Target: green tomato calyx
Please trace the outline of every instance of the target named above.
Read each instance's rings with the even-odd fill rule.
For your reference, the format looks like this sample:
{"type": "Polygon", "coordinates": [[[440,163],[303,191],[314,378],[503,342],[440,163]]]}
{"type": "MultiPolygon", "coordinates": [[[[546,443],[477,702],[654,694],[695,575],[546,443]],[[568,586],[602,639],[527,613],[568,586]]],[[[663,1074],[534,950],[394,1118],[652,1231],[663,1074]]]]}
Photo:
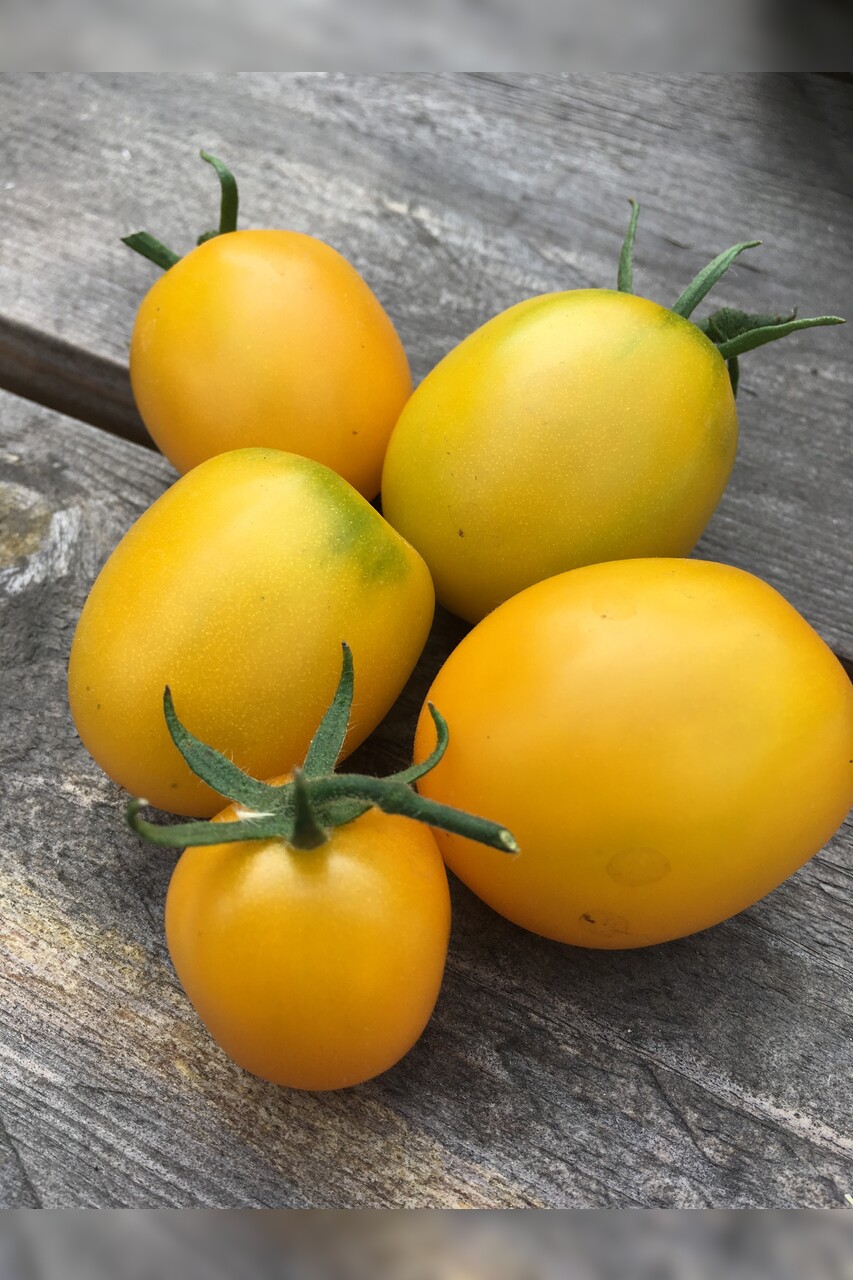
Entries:
{"type": "MultiPolygon", "coordinates": [[[[695,324],[716,345],[721,356],[728,366],[733,389],[736,394],[739,374],[738,357],[742,354],[799,330],[845,323],[843,317],[825,316],[798,319],[796,309],[788,316],[756,314],[729,308],[722,308],[695,324]]],[[[743,251],[761,246],[760,240],[739,243],[718,255],[699,272],[671,307],[672,312],[689,319],[694,310],[743,251]]],[[[639,210],[637,200],[630,199],[632,209],[629,224],[620,254],[618,274],[618,291],[633,293],[633,253],[639,210]]]]}
{"type": "Polygon", "coordinates": [[[243,772],[227,757],[193,736],[179,718],[168,686],[164,692],[164,713],[170,736],[190,770],[207,785],[239,806],[234,822],[197,821],[167,826],[150,823],[138,815],[147,802],[140,798],[131,801],[126,811],[127,822],[136,833],[155,844],[179,848],[254,840],[281,839],[294,848],[308,850],[322,846],[335,828],[354,820],[374,806],[387,814],[401,815],[462,836],[509,854],[519,852],[515,837],[501,825],[426,798],[411,786],[439,763],[448,745],[449,733],[445,720],[431,703],[429,708],[436,730],[436,746],[425,760],[384,778],[334,772],[348,726],[354,690],[353,660],[349,646],[344,643],[341,677],[333,700],[315,733],[302,766],[293,769],[291,780],[279,786],[262,782],[243,772]]]}
{"type": "MultiPolygon", "coordinates": [[[[200,153],[201,158],[213,167],[220,182],[221,198],[219,228],[201,234],[196,241],[198,246],[213,238],[236,230],[239,201],[236,179],[224,163],[203,149],[200,153]]],[[[178,262],[182,257],[144,230],[121,238],[122,242],[166,271],[178,262]]]]}

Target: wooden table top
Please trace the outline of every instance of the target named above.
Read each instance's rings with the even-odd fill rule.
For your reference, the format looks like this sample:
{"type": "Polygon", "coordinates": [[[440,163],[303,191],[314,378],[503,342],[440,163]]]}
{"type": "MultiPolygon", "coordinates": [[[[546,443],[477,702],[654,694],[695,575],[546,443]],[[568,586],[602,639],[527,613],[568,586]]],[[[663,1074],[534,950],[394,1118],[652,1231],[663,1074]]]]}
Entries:
{"type": "MultiPolygon", "coordinates": [[[[145,226],[182,250],[215,218],[216,183],[195,155],[202,144],[231,163],[241,183],[242,225],[285,225],[327,238],[360,268],[391,314],[419,377],[481,321],[525,295],[562,288],[612,284],[631,194],[643,204],[634,269],[637,289],[668,302],[713,254],[739,239],[762,238],[765,247],[740,259],[717,291],[718,303],[809,314],[850,311],[852,86],[822,76],[2,75],[0,80],[0,707],[3,713],[0,848],[0,1204],[7,1206],[515,1207],[520,1206],[844,1206],[853,1190],[850,1072],[853,1048],[851,825],[777,892],[724,926],[667,946],[620,953],[583,952],[541,940],[503,921],[455,881],[453,937],[441,1000],[422,1041],[382,1078],[341,1094],[295,1094],[243,1074],[210,1042],[175,979],[165,947],[161,912],[175,855],[143,847],[122,825],[123,794],[101,774],[76,737],[66,704],[65,665],[76,618],[97,570],[127,527],[175,477],[142,439],[127,385],[126,354],[135,308],[157,271],[119,245],[119,236],[145,226]]],[[[842,657],[853,657],[850,412],[853,329],[802,333],[743,359],[739,403],[742,439],[732,482],[695,554],[747,567],[779,588],[842,657]]],[[[407,761],[417,708],[431,677],[466,628],[443,613],[403,699],[354,761],[378,772],[407,761]]]]}

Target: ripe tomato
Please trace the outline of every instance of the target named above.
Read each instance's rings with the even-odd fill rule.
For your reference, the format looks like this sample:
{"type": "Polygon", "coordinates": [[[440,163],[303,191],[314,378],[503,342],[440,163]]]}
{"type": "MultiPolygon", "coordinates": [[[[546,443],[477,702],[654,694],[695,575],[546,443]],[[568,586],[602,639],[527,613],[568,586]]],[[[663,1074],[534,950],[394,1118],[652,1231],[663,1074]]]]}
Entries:
{"type": "MultiPolygon", "coordinates": [[[[327,842],[314,850],[295,850],[279,839],[186,849],[175,869],[166,902],[167,941],[176,972],[198,1014],[218,1044],[242,1067],[274,1083],[310,1090],[338,1089],[362,1082],[389,1068],[412,1047],[427,1023],[440,990],[449,936],[450,905],[446,874],[433,834],[418,822],[373,810],[334,831],[327,842]]],[[[227,822],[236,815],[232,805],[219,816],[227,822]]]]}
{"type": "Polygon", "coordinates": [[[157,445],[179,471],[186,471],[216,454],[246,446],[270,446],[311,457],[338,472],[369,499],[378,493],[384,452],[395,421],[412,388],[406,355],[387,314],[360,274],[333,248],[308,235],[282,230],[244,230],[216,236],[191,251],[154,284],[140,306],[133,331],[130,359],[132,387],[140,413],[157,445]]]}
{"type": "MultiPolygon", "coordinates": [[[[686,560],[631,560],[581,568],[535,585],[504,604],[469,633],[442,668],[428,695],[448,721],[449,746],[440,764],[417,784],[425,796],[503,821],[514,833],[522,850],[516,859],[484,859],[477,847],[456,836],[437,833],[448,866],[495,909],[522,926],[553,939],[588,947],[617,948],[642,946],[686,935],[726,919],[762,897],[807,861],[832,836],[853,803],[853,689],[840,663],[804,619],[769,586],[748,573],[719,564],[686,560]]],[[[414,757],[421,760],[432,744],[426,709],[419,724],[414,757]]]]}
{"type": "Polygon", "coordinates": [[[421,384],[403,410],[388,447],[381,487],[385,517],[418,549],[431,569],[439,602],[471,622],[530,584],[576,566],[631,557],[684,555],[698,540],[726,485],[735,456],[738,427],[728,369],[713,343],[690,321],[653,302],[625,293],[591,289],[551,294],[524,301],[488,322],[447,355],[421,384]]]}
{"type": "Polygon", "coordinates": [[[70,706],[82,741],[105,771],[128,790],[171,812],[206,817],[221,807],[221,799],[189,771],[170,739],[163,716],[163,687],[168,686],[189,729],[259,778],[280,773],[302,760],[317,724],[337,685],[342,640],[349,641],[356,663],[355,697],[345,753],[365,738],[391,706],[411,672],[425,642],[433,613],[433,588],[424,562],[361,496],[336,474],[315,462],[274,450],[246,449],[214,457],[178,481],[130,529],[103,568],[84,607],[72,645],[69,673],[70,706]]]}

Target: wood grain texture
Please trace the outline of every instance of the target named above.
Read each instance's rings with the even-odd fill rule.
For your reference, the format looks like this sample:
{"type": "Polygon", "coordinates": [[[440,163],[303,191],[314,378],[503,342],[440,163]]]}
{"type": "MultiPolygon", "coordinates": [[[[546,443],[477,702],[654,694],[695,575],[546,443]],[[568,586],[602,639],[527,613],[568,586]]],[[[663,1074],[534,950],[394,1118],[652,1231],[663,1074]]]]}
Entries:
{"type": "MultiPolygon", "coordinates": [[[[163,940],[162,909],[174,855],[144,848],[122,827],[122,796],[90,760],[73,732],[65,700],[65,665],[73,627],[90,581],[124,529],[173,478],[167,463],[152,453],[0,393],[0,501],[3,513],[0,580],[2,751],[0,1031],[0,1194],[5,1205],[379,1207],[641,1206],[841,1206],[853,1183],[849,1082],[853,1053],[853,1002],[849,966],[853,830],[848,826],[805,869],[760,904],[720,928],[677,943],[640,952],[586,953],[536,939],[495,916],[457,882],[453,884],[454,926],[447,975],[438,1009],[423,1038],[402,1063],[378,1080],[345,1093],[302,1095],[258,1082],[228,1062],[203,1031],[171,971],[163,940]]],[[[443,615],[406,696],[352,763],[369,769],[404,763],[417,708],[430,676],[464,628],[443,615]]]]}
{"type": "MultiPolygon", "coordinates": [[[[769,310],[798,301],[805,310],[842,308],[850,300],[840,258],[847,251],[853,90],[819,76],[583,76],[373,76],[264,74],[211,76],[5,75],[0,82],[3,124],[0,212],[5,230],[0,272],[1,309],[21,321],[108,356],[124,359],[137,302],[158,271],[120,245],[119,236],[144,226],[185,252],[219,207],[215,180],[195,153],[204,144],[231,161],[241,181],[242,225],[281,225],[311,232],[333,243],[365,273],[400,327],[419,377],[477,324],[524,295],[556,288],[612,284],[630,194],[643,201],[636,284],[666,302],[718,248],[750,235],[765,239],[766,249],[740,261],[720,296],[724,302],[760,297],[769,310]]],[[[755,378],[766,359],[789,363],[795,350],[831,357],[840,350],[826,335],[810,335],[754,358],[755,378]]]]}
{"type": "MultiPolygon", "coordinates": [[[[214,220],[219,200],[213,174],[195,155],[202,144],[232,162],[241,180],[243,225],[281,225],[311,232],[337,246],[362,271],[397,324],[418,379],[475,326],[522,297],[557,288],[613,284],[629,194],[643,202],[636,257],[635,287],[663,301],[674,300],[693,273],[720,249],[740,239],[761,238],[766,247],[740,257],[715,294],[721,304],[812,314],[849,311],[853,242],[850,147],[853,136],[853,89],[844,83],[809,75],[350,76],[270,73],[246,75],[6,75],[0,79],[0,220],[0,316],[80,348],[83,370],[91,358],[125,362],[135,309],[157,270],[119,244],[119,235],[145,226],[182,251],[214,220]]],[[[741,441],[734,482],[703,545],[704,553],[751,569],[787,592],[836,650],[853,658],[853,598],[847,582],[852,465],[849,442],[853,325],[797,335],[744,358],[740,393],[741,441]]],[[[65,409],[110,426],[103,396],[88,412],[77,379],[65,409]]]]}

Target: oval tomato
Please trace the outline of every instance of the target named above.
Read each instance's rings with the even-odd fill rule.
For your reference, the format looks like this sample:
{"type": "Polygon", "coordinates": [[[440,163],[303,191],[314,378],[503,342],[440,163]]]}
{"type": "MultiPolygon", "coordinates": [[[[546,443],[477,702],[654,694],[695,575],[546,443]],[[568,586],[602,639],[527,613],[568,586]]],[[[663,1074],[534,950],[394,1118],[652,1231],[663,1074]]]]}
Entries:
{"type": "Polygon", "coordinates": [[[360,495],[330,469],[292,454],[257,448],[220,455],[199,466],[163,494],[126,534],[102,570],[83,609],[72,646],[69,670],[69,703],[82,740],[99,764],[122,786],[170,812],[206,817],[221,806],[221,799],[190,772],[171,741],[163,716],[163,690],[168,684],[188,728],[258,777],[282,773],[301,760],[338,681],[342,639],[350,643],[356,664],[355,698],[345,751],[352,750],[376,726],[400,692],[423,647],[433,614],[433,588],[424,562],[360,495]]]}
{"type": "MultiPolygon", "coordinates": [[[[274,1083],[310,1090],[335,1089],[357,1084],[389,1068],[414,1045],[431,1015],[442,982],[450,925],[450,904],[446,873],[432,833],[418,822],[372,810],[332,832],[327,842],[313,850],[294,850],[281,840],[244,842],[186,849],[175,869],[166,902],[166,937],[176,972],[190,999],[214,1039],[240,1066],[274,1083]]],[[[234,805],[220,815],[225,822],[234,818],[234,805]]]]}
{"type": "Polygon", "coordinates": [[[363,278],[334,248],[310,236],[285,230],[246,230],[215,236],[174,264],[143,299],[134,325],[130,357],[131,382],[140,414],[157,445],[179,471],[186,471],[216,454],[248,446],[269,446],[311,457],[338,472],[369,499],[378,493],[383,459],[390,432],[412,388],[406,354],[388,316],[363,278]]]}
{"type": "Polygon", "coordinates": [[[387,519],[420,551],[430,568],[440,603],[470,621],[477,621],[498,604],[535,582],[583,564],[632,557],[684,555],[696,544],[727,483],[734,460],[739,429],[729,373],[715,346],[692,322],[655,303],[626,293],[592,289],[550,294],[524,301],[491,320],[449,353],[427,377],[405,406],[388,447],[382,482],[383,509],[387,519]]]}
{"type": "MultiPolygon", "coordinates": [[[[428,695],[449,723],[449,746],[441,763],[418,783],[424,795],[507,824],[522,849],[517,859],[484,859],[477,847],[454,835],[436,833],[449,866],[491,906],[520,925],[553,939],[589,947],[638,947],[686,935],[726,919],[762,897],[807,861],[832,836],[853,803],[853,689],[840,663],[806,621],[767,584],[737,568],[691,560],[635,560],[586,567],[537,584],[504,604],[476,627],[447,660],[428,695]]],[[[420,760],[431,746],[429,717],[423,709],[414,754],[420,760]]]]}

